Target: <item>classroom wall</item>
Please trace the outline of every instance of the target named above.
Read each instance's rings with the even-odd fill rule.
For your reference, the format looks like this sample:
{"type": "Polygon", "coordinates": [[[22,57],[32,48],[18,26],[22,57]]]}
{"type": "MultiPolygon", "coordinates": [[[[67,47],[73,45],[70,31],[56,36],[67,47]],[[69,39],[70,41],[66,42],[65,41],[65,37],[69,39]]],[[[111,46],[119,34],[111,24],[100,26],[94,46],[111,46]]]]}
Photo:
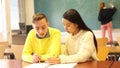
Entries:
{"type": "Polygon", "coordinates": [[[88,26],[93,30],[99,30],[100,28],[100,22],[98,20],[99,5],[102,1],[106,2],[107,6],[109,6],[107,5],[111,2],[117,7],[117,11],[113,17],[113,28],[115,29],[120,28],[120,0],[58,0],[60,1],[56,0],[34,0],[34,3],[35,13],[40,12],[45,13],[47,16],[50,23],[50,26],[55,27],[59,29],[64,32],[65,31],[63,27],[62,21],[61,21],[63,13],[67,10],[71,8],[77,9],[78,11],[81,15],[83,19],[87,25],[88,26]]]}
{"type": "Polygon", "coordinates": [[[34,14],[34,0],[25,0],[25,18],[26,16],[25,21],[26,25],[31,25],[32,21],[32,17],[34,14]]]}

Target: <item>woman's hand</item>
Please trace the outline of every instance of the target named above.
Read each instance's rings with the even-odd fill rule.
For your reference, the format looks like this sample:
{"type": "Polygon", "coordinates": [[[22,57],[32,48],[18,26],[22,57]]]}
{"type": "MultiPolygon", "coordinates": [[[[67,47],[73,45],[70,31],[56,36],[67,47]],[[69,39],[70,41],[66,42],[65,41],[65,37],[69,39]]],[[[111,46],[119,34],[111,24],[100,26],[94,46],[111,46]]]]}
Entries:
{"type": "Polygon", "coordinates": [[[113,9],[114,5],[111,3],[110,4],[110,5],[113,9]]]}
{"type": "Polygon", "coordinates": [[[40,63],[38,62],[42,59],[41,58],[39,55],[35,54],[34,54],[32,58],[32,62],[35,63],[40,63]]]}
{"type": "Polygon", "coordinates": [[[50,57],[52,58],[48,58],[46,61],[47,63],[52,64],[60,64],[60,58],[50,57]]]}

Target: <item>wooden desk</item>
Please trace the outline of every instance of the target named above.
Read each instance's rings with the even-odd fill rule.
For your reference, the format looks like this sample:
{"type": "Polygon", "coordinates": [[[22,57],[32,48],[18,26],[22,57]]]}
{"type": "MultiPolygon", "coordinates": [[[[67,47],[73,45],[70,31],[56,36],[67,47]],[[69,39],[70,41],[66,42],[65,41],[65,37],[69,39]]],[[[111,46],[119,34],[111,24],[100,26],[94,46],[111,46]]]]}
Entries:
{"type": "Polygon", "coordinates": [[[97,63],[99,62],[95,61],[91,61],[93,62],[85,62],[79,63],[74,67],[77,68],[97,68],[97,63]]]}
{"type": "Polygon", "coordinates": [[[108,47],[110,53],[115,52],[120,53],[120,46],[112,46],[108,47]]]}
{"type": "Polygon", "coordinates": [[[109,49],[108,58],[106,59],[111,60],[118,61],[118,60],[120,56],[120,46],[111,46],[107,48],[109,49]]]}
{"type": "Polygon", "coordinates": [[[110,68],[120,68],[120,62],[116,61],[112,64],[112,67],[110,68]]]}
{"type": "Polygon", "coordinates": [[[111,61],[91,61],[93,62],[88,62],[80,63],[75,66],[75,68],[120,68],[120,62],[118,61],[113,61],[115,62],[111,61]],[[112,64],[112,65],[111,66],[111,64],[112,64]]]}
{"type": "MultiPolygon", "coordinates": [[[[79,63],[73,68],[111,68],[109,67],[114,68],[120,68],[120,62],[118,61],[113,61],[115,62],[111,61],[91,61],[89,62],[85,62],[79,63]],[[111,64],[112,64],[112,65],[111,66],[111,64]]],[[[29,65],[28,62],[27,65],[29,65]]],[[[25,61],[24,63],[26,64],[25,61]]],[[[26,66],[26,65],[25,64],[25,66],[26,66]]],[[[24,66],[23,65],[23,67],[24,67],[24,66]]],[[[49,67],[48,66],[48,68],[49,68],[49,67]]]]}
{"type": "Polygon", "coordinates": [[[0,59],[0,68],[22,68],[22,61],[20,60],[10,60],[4,59],[0,59]]]}

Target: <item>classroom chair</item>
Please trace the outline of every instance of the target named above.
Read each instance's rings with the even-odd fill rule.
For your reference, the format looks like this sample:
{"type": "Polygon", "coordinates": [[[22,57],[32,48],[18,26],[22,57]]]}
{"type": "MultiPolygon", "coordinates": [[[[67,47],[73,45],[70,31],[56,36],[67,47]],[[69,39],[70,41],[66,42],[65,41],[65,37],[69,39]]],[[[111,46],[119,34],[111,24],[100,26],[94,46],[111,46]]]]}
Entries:
{"type": "Polygon", "coordinates": [[[105,46],[98,46],[98,52],[97,57],[98,57],[100,61],[106,61],[109,51],[109,49],[105,46]]]}
{"type": "Polygon", "coordinates": [[[3,59],[4,57],[4,51],[6,47],[5,45],[0,45],[0,59],[3,59]]]}
{"type": "Polygon", "coordinates": [[[106,38],[96,38],[97,42],[97,45],[100,46],[106,46],[108,42],[108,38],[104,37],[106,38]]]}
{"type": "Polygon", "coordinates": [[[106,46],[108,42],[108,38],[104,37],[106,38],[96,38],[98,47],[98,55],[97,55],[100,60],[101,61],[105,61],[108,55],[109,51],[109,50],[106,46]]]}
{"type": "Polygon", "coordinates": [[[5,49],[8,45],[8,41],[2,41],[4,42],[0,42],[0,59],[3,59],[4,57],[4,51],[5,49]]]}

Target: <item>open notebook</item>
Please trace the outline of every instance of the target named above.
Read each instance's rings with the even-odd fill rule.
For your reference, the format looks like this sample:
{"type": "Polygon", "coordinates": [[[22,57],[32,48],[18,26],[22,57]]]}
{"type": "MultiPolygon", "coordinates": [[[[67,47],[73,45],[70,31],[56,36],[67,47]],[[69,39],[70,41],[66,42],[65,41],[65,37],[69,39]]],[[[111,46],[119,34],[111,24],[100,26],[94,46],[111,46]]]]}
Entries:
{"type": "Polygon", "coordinates": [[[73,63],[65,64],[58,64],[50,65],[46,63],[33,63],[35,64],[30,64],[30,65],[23,67],[26,68],[74,68],[77,63],[73,63]]]}

